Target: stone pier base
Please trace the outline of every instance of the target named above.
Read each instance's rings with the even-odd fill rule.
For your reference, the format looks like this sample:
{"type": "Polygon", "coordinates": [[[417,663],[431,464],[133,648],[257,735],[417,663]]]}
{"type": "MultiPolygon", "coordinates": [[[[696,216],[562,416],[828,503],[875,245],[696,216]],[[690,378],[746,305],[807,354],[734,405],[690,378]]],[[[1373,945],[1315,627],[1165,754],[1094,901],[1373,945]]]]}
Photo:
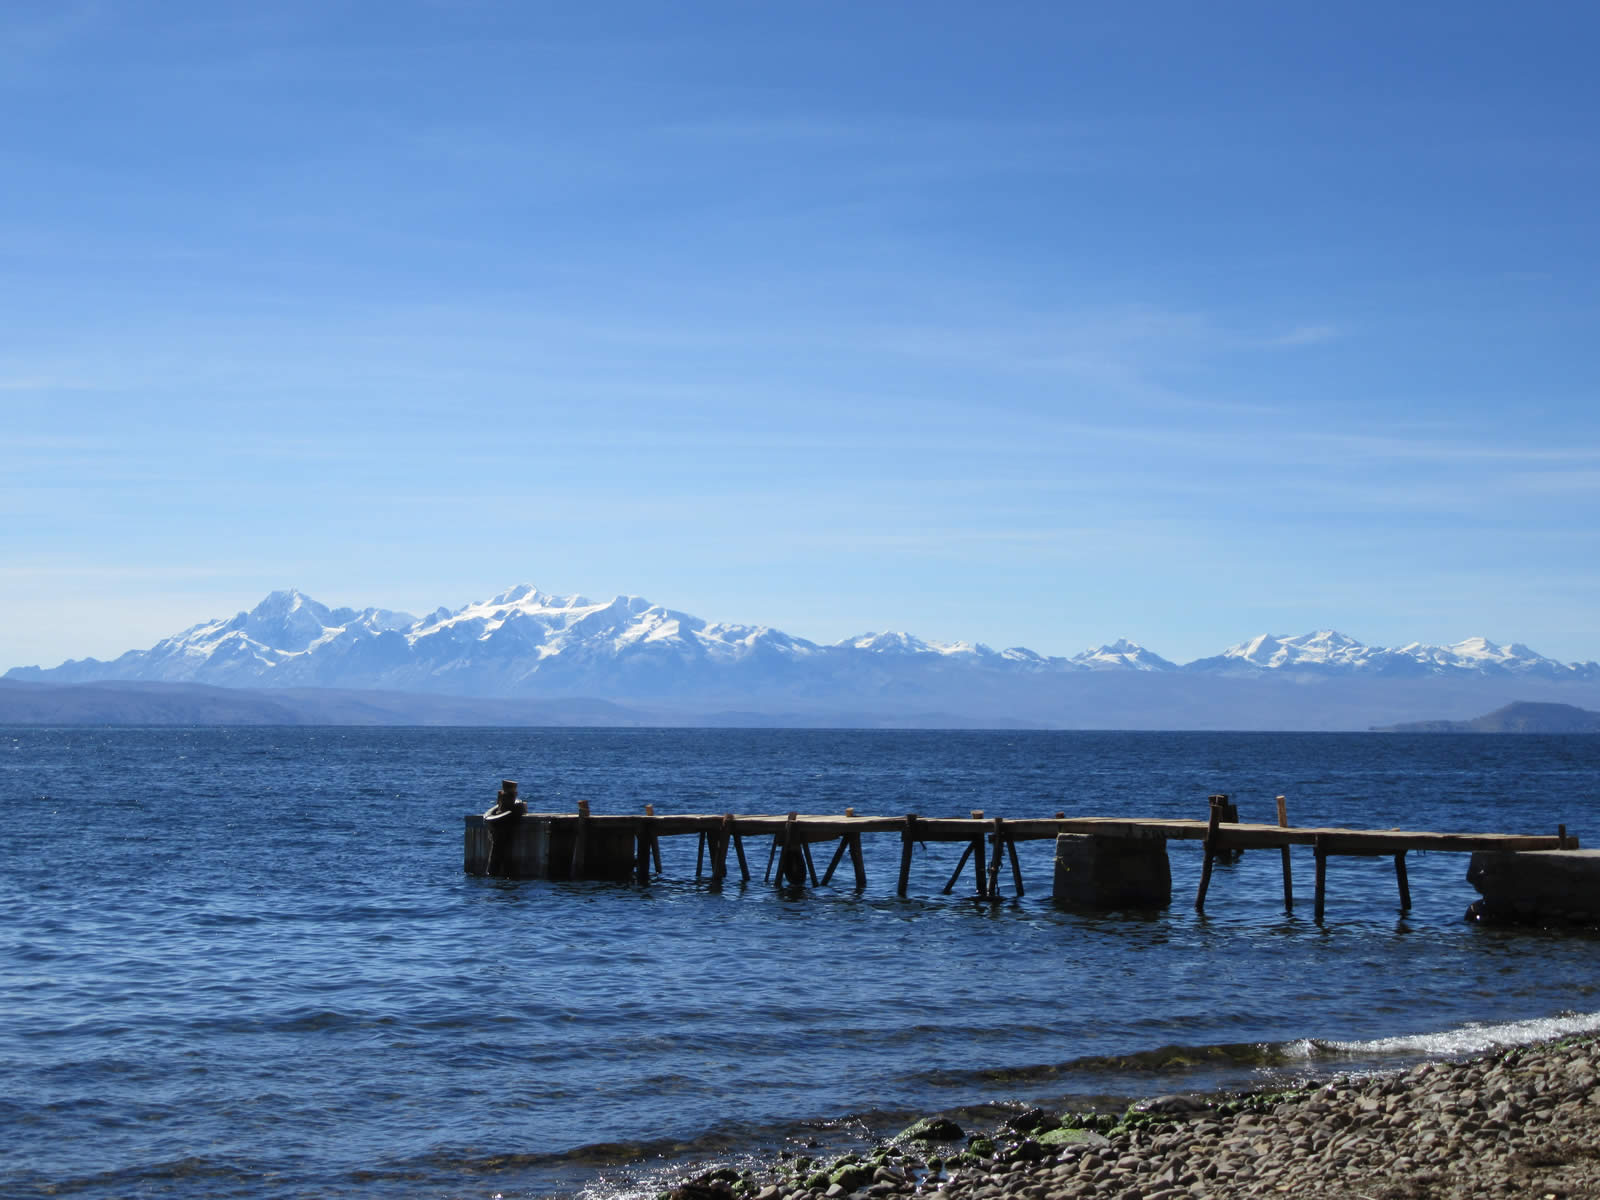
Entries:
{"type": "MultiPolygon", "coordinates": [[[[510,877],[555,880],[573,879],[623,881],[630,879],[635,868],[635,844],[632,834],[624,830],[603,831],[592,829],[587,832],[580,870],[573,873],[576,825],[570,818],[561,822],[528,814],[518,822],[510,857],[510,877]]],[[[487,872],[489,853],[488,828],[481,815],[465,816],[464,872],[480,876],[487,872]]]]}
{"type": "Polygon", "coordinates": [[[1580,924],[1600,924],[1600,850],[1555,850],[1515,852],[1477,852],[1472,855],[1466,877],[1484,898],[1469,908],[1468,918],[1502,922],[1556,922],[1580,924]]]}
{"type": "Polygon", "coordinates": [[[1057,836],[1054,875],[1054,899],[1063,904],[1094,910],[1131,909],[1155,910],[1171,905],[1171,873],[1164,837],[1116,837],[1064,834],[1057,836]]]}

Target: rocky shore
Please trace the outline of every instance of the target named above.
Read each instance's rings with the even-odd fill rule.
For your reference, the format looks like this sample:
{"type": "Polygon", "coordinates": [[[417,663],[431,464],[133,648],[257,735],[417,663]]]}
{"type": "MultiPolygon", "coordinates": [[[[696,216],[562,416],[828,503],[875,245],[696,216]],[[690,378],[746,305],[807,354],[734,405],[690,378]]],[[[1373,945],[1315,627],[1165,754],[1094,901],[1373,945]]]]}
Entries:
{"type": "Polygon", "coordinates": [[[1600,1039],[1590,1036],[1517,1048],[1465,1062],[1423,1064],[1403,1073],[1349,1078],[1290,1092],[1160,1098],[1135,1105],[1123,1114],[1051,1114],[1038,1109],[1012,1117],[1000,1130],[973,1133],[944,1118],[927,1118],[870,1152],[819,1162],[788,1154],[762,1170],[710,1172],[673,1189],[670,1200],[887,1200],[899,1196],[936,1196],[946,1200],[1074,1200],[1083,1196],[1121,1200],[1201,1200],[1214,1197],[1285,1196],[1354,1200],[1600,1199],[1600,1039]]]}

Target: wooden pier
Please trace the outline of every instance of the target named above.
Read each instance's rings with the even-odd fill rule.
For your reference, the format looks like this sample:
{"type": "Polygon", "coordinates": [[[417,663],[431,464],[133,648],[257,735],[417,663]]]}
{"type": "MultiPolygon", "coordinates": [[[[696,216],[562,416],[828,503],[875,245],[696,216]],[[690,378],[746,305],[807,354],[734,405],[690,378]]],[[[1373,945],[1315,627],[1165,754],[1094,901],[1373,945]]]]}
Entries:
{"type": "MultiPolygon", "coordinates": [[[[977,897],[999,900],[1007,866],[1014,896],[1025,894],[1018,843],[1049,840],[1056,842],[1054,893],[1056,899],[1090,908],[1165,908],[1172,900],[1166,841],[1201,841],[1205,852],[1194,907],[1203,912],[1216,860],[1250,850],[1280,850],[1286,911],[1294,906],[1290,848],[1310,847],[1315,860],[1314,911],[1319,922],[1325,910],[1328,859],[1341,856],[1392,857],[1402,911],[1412,907],[1405,858],[1412,850],[1497,855],[1578,849],[1578,842],[1562,825],[1554,835],[1462,833],[1291,826],[1280,796],[1277,824],[1240,822],[1227,796],[1212,796],[1205,820],[1054,815],[1038,819],[988,818],[979,810],[966,817],[884,816],[799,814],[655,814],[651,805],[643,814],[592,814],[582,801],[576,813],[524,813],[509,825],[504,874],[532,878],[648,881],[661,872],[660,840],[671,837],[697,837],[696,878],[719,882],[729,877],[731,849],[742,883],[754,877],[746,839],[767,840],[763,880],[794,887],[827,887],[848,855],[856,889],[868,885],[862,838],[873,834],[899,842],[897,894],[906,897],[917,844],[950,843],[965,847],[942,892],[950,895],[970,863],[977,897]],[[813,846],[837,843],[821,871],[813,846]]],[[[485,874],[490,860],[489,814],[466,816],[464,867],[468,873],[485,874]]]]}

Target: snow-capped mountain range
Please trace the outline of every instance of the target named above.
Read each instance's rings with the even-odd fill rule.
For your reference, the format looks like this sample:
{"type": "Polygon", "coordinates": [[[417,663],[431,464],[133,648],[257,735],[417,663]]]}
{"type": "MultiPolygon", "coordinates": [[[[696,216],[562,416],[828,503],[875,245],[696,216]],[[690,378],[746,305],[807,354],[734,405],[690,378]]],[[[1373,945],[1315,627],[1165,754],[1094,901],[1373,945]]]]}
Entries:
{"type": "Polygon", "coordinates": [[[54,668],[20,667],[6,672],[8,679],[72,683],[111,680],[199,683],[235,687],[313,687],[436,692],[467,696],[578,696],[632,700],[691,696],[708,703],[740,704],[765,697],[818,702],[844,697],[901,698],[909,702],[1048,677],[1119,673],[1180,674],[1187,676],[1405,679],[1483,677],[1548,681],[1600,681],[1600,664],[1563,664],[1517,644],[1502,646],[1477,636],[1448,646],[1413,643],[1397,648],[1369,647],[1333,630],[1288,637],[1261,635],[1182,666],[1123,639],[1069,657],[1048,657],[1020,647],[996,651],[980,643],[927,641],[902,633],[866,634],[824,646],[763,626],[713,623],[630,596],[597,603],[578,596],[556,596],[524,585],[458,610],[439,609],[423,617],[381,609],[331,609],[294,590],[273,592],[251,611],[194,626],[145,650],[129,652],[112,661],[72,660],[54,668]]]}

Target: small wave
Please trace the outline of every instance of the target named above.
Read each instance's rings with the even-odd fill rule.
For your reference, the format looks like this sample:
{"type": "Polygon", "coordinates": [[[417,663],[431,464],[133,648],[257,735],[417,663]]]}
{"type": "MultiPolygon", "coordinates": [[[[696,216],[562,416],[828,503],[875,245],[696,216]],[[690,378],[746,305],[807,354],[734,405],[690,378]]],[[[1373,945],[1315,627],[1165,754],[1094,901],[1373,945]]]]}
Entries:
{"type": "Polygon", "coordinates": [[[1470,1023],[1453,1030],[1407,1034],[1363,1041],[1312,1040],[1313,1056],[1374,1056],[1403,1055],[1441,1057],[1480,1054],[1499,1049],[1563,1037],[1600,1031],[1600,1013],[1569,1013],[1549,1017],[1492,1024],[1470,1023]]]}

